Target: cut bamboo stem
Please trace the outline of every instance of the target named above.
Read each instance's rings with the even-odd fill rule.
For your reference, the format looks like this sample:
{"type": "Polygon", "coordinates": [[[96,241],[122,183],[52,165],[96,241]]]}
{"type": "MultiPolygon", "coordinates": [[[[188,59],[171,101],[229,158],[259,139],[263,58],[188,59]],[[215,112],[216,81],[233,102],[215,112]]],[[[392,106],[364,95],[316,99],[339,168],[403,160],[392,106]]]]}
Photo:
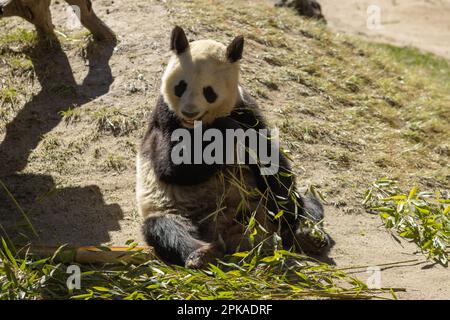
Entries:
{"type": "Polygon", "coordinates": [[[143,246],[139,246],[132,248],[123,246],[105,247],[86,246],[76,247],[63,247],[41,246],[36,246],[32,245],[21,250],[21,255],[39,259],[51,258],[53,261],[63,263],[94,264],[106,264],[104,263],[117,264],[127,263],[140,264],[150,260],[157,258],[152,247],[143,246]]]}

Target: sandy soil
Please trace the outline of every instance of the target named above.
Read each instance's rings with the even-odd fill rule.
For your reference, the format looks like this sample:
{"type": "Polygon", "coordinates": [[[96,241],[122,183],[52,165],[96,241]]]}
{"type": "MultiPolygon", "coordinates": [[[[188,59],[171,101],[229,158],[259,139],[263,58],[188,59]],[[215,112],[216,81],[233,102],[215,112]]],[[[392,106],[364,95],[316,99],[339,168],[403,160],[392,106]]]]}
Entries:
{"type": "Polygon", "coordinates": [[[401,299],[450,299],[450,275],[448,269],[425,261],[422,255],[414,253],[418,250],[415,245],[402,241],[398,243],[380,223],[379,217],[358,214],[354,215],[345,214],[329,206],[325,209],[327,210],[326,223],[327,230],[336,242],[330,255],[338,267],[355,266],[366,266],[348,273],[368,282],[370,277],[374,275],[370,268],[379,267],[381,271],[380,276],[381,287],[405,288],[407,292],[401,292],[396,295],[401,299]],[[392,262],[396,264],[383,266],[392,262]],[[404,261],[404,263],[397,264],[400,261],[404,261]]]}
{"type": "MultiPolygon", "coordinates": [[[[33,140],[32,136],[24,142],[25,147],[7,151],[24,163],[22,173],[2,178],[14,191],[20,204],[25,204],[30,197],[37,200],[49,190],[58,189],[51,199],[26,207],[39,213],[33,219],[44,243],[51,244],[69,243],[94,245],[102,243],[111,244],[124,244],[127,239],[135,239],[142,243],[140,232],[141,218],[137,216],[134,198],[134,166],[133,159],[137,144],[144,131],[143,127],[130,137],[107,138],[98,142],[98,148],[94,145],[81,145],[83,156],[77,155],[57,160],[46,158],[44,151],[49,144],[33,140]],[[110,155],[125,154],[127,159],[124,170],[116,174],[103,170],[98,159],[103,159],[110,155]],[[56,161],[68,161],[71,165],[71,173],[61,172],[56,161]]],[[[79,143],[80,138],[91,135],[89,128],[75,124],[68,126],[59,118],[49,123],[50,115],[58,114],[62,105],[81,105],[86,113],[102,106],[115,107],[139,118],[142,125],[156,98],[163,65],[168,55],[167,46],[171,25],[168,20],[169,14],[158,1],[135,0],[132,7],[124,0],[95,0],[95,7],[100,17],[117,32],[120,41],[109,61],[92,61],[88,63],[78,54],[69,54],[67,68],[72,71],[80,93],[86,96],[83,101],[70,99],[53,101],[57,97],[34,98],[24,106],[23,110],[31,110],[22,120],[46,116],[47,126],[38,128],[34,131],[17,126],[17,133],[31,132],[34,138],[46,134],[56,140],[60,137],[65,137],[57,148],[69,150],[71,143],[79,143]],[[96,70],[102,67],[102,63],[111,67],[103,70],[112,81],[104,82],[105,77],[92,77],[96,70]],[[140,94],[130,94],[130,87],[139,89],[140,94]]],[[[398,261],[415,260],[395,267],[382,267],[381,286],[407,288],[406,292],[397,294],[401,299],[450,299],[450,279],[448,270],[437,266],[429,266],[421,255],[415,255],[416,247],[407,243],[398,244],[382,226],[378,217],[359,213],[345,213],[333,206],[327,206],[326,227],[336,243],[329,256],[340,267],[359,265],[375,266],[398,261]]],[[[332,28],[338,28],[346,9],[332,1],[322,1],[326,16],[332,28]]],[[[418,44],[435,43],[434,51],[443,54],[450,54],[443,47],[442,43],[430,36],[418,44]]],[[[365,24],[365,20],[357,21],[358,14],[363,13],[362,4],[351,16],[354,30],[365,24]]],[[[404,26],[394,21],[399,18],[385,17],[382,21],[391,21],[385,28],[404,26]]],[[[55,23],[60,29],[65,23],[63,14],[55,14],[55,23]]],[[[4,219],[8,213],[17,215],[17,211],[2,207],[0,213],[4,219]]],[[[363,266],[356,274],[364,281],[369,276],[363,266]]],[[[61,2],[53,7],[55,13],[64,12],[65,8],[61,2]]],[[[21,20],[12,20],[7,26],[25,25],[21,20]]],[[[414,37],[408,33],[403,37],[406,42],[414,37]]],[[[389,8],[397,8],[389,1],[381,1],[390,4],[389,8]]],[[[4,139],[4,133],[0,132],[0,142],[4,139]]],[[[437,28],[437,23],[429,26],[437,28]]],[[[325,172],[322,180],[327,180],[325,172]]],[[[433,4],[422,4],[428,7],[433,4]]]]}
{"type": "Polygon", "coordinates": [[[404,46],[413,46],[423,50],[437,54],[450,59],[450,0],[342,0],[338,1],[332,0],[320,0],[324,14],[330,27],[337,31],[355,35],[359,35],[374,41],[384,42],[404,46]],[[368,6],[378,6],[380,10],[380,28],[372,29],[367,27],[368,11],[372,14],[377,11],[371,11],[368,6]]]}

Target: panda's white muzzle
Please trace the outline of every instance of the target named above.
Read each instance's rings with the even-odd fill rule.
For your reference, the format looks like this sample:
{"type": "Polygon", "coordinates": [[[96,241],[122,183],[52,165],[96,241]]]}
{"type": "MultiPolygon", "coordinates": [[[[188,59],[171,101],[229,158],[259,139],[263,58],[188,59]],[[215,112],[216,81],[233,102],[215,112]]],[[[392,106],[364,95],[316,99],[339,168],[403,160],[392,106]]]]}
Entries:
{"type": "Polygon", "coordinates": [[[182,123],[186,125],[188,127],[193,127],[196,120],[197,121],[201,121],[206,114],[208,113],[207,111],[203,113],[203,114],[199,116],[200,112],[190,113],[185,113],[183,110],[182,113],[183,117],[181,119],[182,123]]]}
{"type": "Polygon", "coordinates": [[[194,119],[201,113],[197,111],[192,112],[190,111],[182,110],[182,114],[187,118],[192,119],[194,119]]]}

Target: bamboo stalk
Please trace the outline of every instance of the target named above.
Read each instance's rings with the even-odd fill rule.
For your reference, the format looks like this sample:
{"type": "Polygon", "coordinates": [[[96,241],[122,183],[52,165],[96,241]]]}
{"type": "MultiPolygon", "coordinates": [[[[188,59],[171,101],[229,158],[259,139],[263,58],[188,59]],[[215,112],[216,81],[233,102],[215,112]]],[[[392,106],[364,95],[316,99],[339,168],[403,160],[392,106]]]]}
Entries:
{"type": "Polygon", "coordinates": [[[379,264],[366,265],[352,266],[334,269],[337,271],[343,271],[361,269],[365,269],[369,267],[378,266],[378,267],[397,266],[402,265],[408,263],[418,262],[419,263],[423,263],[427,262],[426,260],[417,258],[416,259],[412,259],[399,261],[385,263],[379,264]]]}
{"type": "Polygon", "coordinates": [[[67,263],[92,264],[100,264],[109,263],[116,264],[127,263],[140,264],[152,259],[157,259],[157,258],[152,247],[142,246],[131,248],[123,246],[103,247],[88,246],[72,247],[37,246],[33,245],[20,250],[23,256],[30,256],[38,259],[51,258],[54,262],[67,263]]]}

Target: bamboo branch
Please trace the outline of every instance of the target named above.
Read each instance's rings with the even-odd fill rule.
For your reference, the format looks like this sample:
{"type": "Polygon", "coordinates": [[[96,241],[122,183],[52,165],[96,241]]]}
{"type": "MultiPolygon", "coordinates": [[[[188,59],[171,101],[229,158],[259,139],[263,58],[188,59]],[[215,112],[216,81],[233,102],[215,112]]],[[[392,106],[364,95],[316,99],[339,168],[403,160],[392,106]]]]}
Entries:
{"type": "Polygon", "coordinates": [[[36,246],[32,246],[26,247],[20,251],[21,255],[39,259],[50,258],[55,262],[68,263],[91,264],[98,264],[109,263],[116,264],[127,263],[140,264],[153,259],[157,259],[157,258],[152,247],[140,246],[132,248],[119,246],[109,247],[81,246],[83,247],[63,247],[41,246],[36,246]]]}

